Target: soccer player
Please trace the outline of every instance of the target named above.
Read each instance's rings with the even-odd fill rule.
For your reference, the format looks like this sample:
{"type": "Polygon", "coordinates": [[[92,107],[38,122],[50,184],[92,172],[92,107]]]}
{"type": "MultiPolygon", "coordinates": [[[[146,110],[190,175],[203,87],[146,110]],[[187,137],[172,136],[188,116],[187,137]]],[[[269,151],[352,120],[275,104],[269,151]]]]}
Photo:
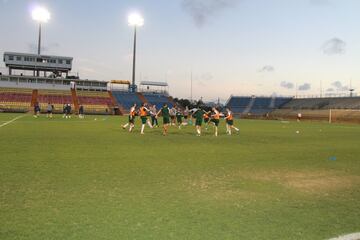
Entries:
{"type": "Polygon", "coordinates": [[[212,117],[211,122],[214,124],[215,128],[215,135],[217,138],[218,134],[218,127],[220,119],[220,112],[214,107],[212,108],[213,114],[212,116],[211,114],[211,119],[212,117]]]}
{"type": "Polygon", "coordinates": [[[183,114],[184,115],[185,123],[188,124],[189,109],[188,106],[186,106],[183,114]]]}
{"type": "Polygon", "coordinates": [[[151,123],[153,127],[159,127],[157,117],[157,112],[156,105],[152,105],[154,106],[150,107],[151,123]]]}
{"type": "Polygon", "coordinates": [[[146,106],[148,105],[145,103],[143,103],[139,110],[140,112],[140,117],[142,122],[141,133],[142,134],[144,134],[144,130],[146,123],[147,123],[150,128],[154,128],[153,127],[150,122],[148,118],[147,119],[148,114],[150,111],[146,106]]]}
{"type": "Polygon", "coordinates": [[[83,119],[84,117],[84,109],[83,105],[80,105],[79,110],[79,118],[83,119]]]}
{"type": "Polygon", "coordinates": [[[165,103],[161,109],[159,111],[156,116],[157,117],[161,112],[163,119],[163,135],[166,136],[168,131],[168,127],[170,123],[170,111],[167,104],[165,103]]]}
{"type": "Polygon", "coordinates": [[[205,129],[208,130],[209,120],[210,122],[210,115],[209,117],[210,112],[205,112],[203,116],[204,121],[205,125],[205,129]]]}
{"type": "Polygon", "coordinates": [[[46,114],[47,118],[52,118],[53,110],[53,105],[50,104],[50,101],[47,106],[47,116],[46,114]]]}
{"type": "Polygon", "coordinates": [[[66,111],[66,118],[71,118],[71,108],[72,110],[71,104],[67,104],[66,111]]]}
{"type": "Polygon", "coordinates": [[[233,123],[233,115],[230,109],[228,108],[226,108],[226,110],[227,114],[225,118],[226,122],[226,129],[228,134],[230,135],[232,134],[232,130],[230,129],[234,129],[237,132],[239,132],[239,129],[234,126],[233,123]]]}
{"type": "Polygon", "coordinates": [[[135,125],[133,124],[135,124],[136,110],[136,106],[137,106],[135,102],[134,105],[131,107],[128,120],[128,123],[127,123],[121,127],[124,129],[126,129],[129,125],[129,132],[133,132],[132,131],[135,125]]]}
{"type": "Polygon", "coordinates": [[[302,118],[302,114],[299,112],[297,115],[297,122],[300,122],[302,118]]]}
{"type": "Polygon", "coordinates": [[[176,112],[177,112],[175,108],[176,107],[172,107],[170,110],[170,112],[171,124],[169,125],[176,125],[176,112]]]}
{"type": "Polygon", "coordinates": [[[183,123],[182,119],[183,115],[180,108],[179,107],[176,111],[176,117],[179,130],[180,128],[181,130],[181,126],[186,124],[184,123],[183,123]]]}
{"type": "Polygon", "coordinates": [[[204,110],[200,109],[197,109],[193,115],[193,116],[195,119],[195,123],[197,134],[197,136],[201,136],[201,127],[203,120],[204,110]]]}
{"type": "Polygon", "coordinates": [[[40,106],[38,102],[36,102],[34,106],[34,116],[35,118],[39,117],[41,109],[40,110],[40,106]]]}

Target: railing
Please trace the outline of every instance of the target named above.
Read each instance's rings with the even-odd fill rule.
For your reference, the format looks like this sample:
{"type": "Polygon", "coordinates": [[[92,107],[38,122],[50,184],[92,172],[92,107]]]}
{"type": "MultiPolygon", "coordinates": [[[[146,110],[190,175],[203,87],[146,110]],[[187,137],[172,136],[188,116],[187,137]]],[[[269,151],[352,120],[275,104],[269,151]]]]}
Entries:
{"type": "Polygon", "coordinates": [[[300,99],[317,98],[339,98],[352,97],[356,97],[360,96],[358,93],[353,92],[352,94],[348,93],[329,93],[321,95],[320,94],[310,95],[299,95],[295,96],[296,99],[300,99]]]}
{"type": "Polygon", "coordinates": [[[147,94],[161,94],[167,96],[169,95],[167,91],[165,90],[161,90],[147,89],[139,88],[139,90],[138,88],[139,92],[147,94]]]}
{"type": "Polygon", "coordinates": [[[0,75],[0,86],[8,85],[9,83],[13,85],[18,85],[25,88],[30,87],[26,85],[32,84],[31,88],[36,88],[35,84],[45,84],[52,87],[57,88],[70,88],[70,83],[73,81],[77,83],[77,88],[82,88],[88,90],[106,90],[107,88],[106,83],[101,82],[97,81],[73,79],[58,78],[40,77],[12,75],[0,75]]]}

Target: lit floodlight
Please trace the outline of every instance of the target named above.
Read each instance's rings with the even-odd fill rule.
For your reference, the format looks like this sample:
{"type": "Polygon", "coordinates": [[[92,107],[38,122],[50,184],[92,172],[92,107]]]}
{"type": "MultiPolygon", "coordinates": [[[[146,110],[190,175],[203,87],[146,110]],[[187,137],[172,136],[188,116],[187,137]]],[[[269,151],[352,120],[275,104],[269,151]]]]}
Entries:
{"type": "Polygon", "coordinates": [[[128,20],[129,25],[134,26],[142,26],[144,25],[144,21],[143,17],[139,14],[135,13],[129,15],[128,20]]]}
{"type": "Polygon", "coordinates": [[[50,18],[50,14],[48,10],[44,8],[40,7],[37,8],[32,11],[32,16],[33,20],[37,21],[41,23],[46,23],[50,18]]]}

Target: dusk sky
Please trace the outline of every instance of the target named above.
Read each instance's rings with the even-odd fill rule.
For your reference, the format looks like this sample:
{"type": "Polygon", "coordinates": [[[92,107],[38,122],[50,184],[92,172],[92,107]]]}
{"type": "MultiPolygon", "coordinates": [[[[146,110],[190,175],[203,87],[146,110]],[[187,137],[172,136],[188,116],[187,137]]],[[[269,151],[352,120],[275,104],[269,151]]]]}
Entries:
{"type": "MultiPolygon", "coordinates": [[[[31,18],[31,10],[36,6],[45,6],[51,13],[51,20],[43,26],[43,54],[67,56],[75,57],[73,72],[79,72],[81,78],[103,80],[122,79],[131,80],[133,29],[127,24],[127,16],[134,11],[142,14],[146,23],[138,30],[137,81],[167,81],[170,86],[170,94],[176,97],[190,97],[190,77],[193,72],[193,91],[196,98],[204,97],[207,101],[218,98],[226,99],[231,95],[296,95],[320,94],[320,82],[322,82],[323,93],[347,93],[351,82],[357,93],[360,86],[360,0],[354,0],[110,0],[48,0],[42,1],[12,0],[0,0],[0,55],[5,51],[26,52],[36,53],[38,26],[31,18]]],[[[4,73],[4,66],[1,62],[0,68],[4,73]]]]}

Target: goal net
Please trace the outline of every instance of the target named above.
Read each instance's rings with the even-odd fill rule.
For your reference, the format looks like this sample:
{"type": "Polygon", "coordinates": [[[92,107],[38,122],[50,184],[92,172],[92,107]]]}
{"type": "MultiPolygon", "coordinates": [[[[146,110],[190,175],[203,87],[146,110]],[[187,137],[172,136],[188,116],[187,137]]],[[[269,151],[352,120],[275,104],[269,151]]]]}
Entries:
{"type": "Polygon", "coordinates": [[[329,112],[329,123],[340,123],[349,122],[356,123],[360,123],[360,108],[359,110],[341,109],[330,109],[329,112]]]}

